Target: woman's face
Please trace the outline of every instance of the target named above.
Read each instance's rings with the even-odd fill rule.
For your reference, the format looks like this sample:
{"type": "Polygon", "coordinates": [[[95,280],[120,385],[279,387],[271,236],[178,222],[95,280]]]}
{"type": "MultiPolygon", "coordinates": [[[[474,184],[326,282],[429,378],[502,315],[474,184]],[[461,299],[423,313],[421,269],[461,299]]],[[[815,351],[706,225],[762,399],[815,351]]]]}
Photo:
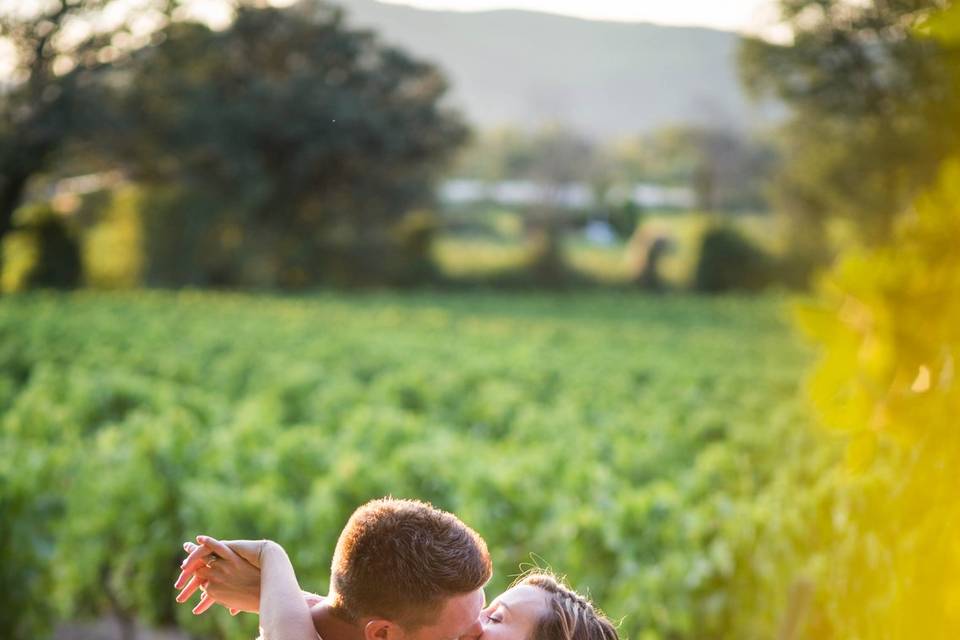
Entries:
{"type": "Polygon", "coordinates": [[[495,599],[490,605],[481,612],[481,622],[483,631],[480,640],[528,640],[540,618],[548,612],[548,594],[540,588],[532,585],[518,585],[508,590],[495,599]]]}

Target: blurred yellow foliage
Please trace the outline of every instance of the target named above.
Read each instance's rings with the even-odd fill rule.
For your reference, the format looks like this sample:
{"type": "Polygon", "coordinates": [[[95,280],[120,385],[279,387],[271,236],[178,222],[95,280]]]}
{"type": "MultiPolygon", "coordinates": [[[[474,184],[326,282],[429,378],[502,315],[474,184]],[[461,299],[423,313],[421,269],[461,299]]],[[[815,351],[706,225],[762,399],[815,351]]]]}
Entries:
{"type": "Polygon", "coordinates": [[[920,31],[943,42],[954,44],[960,42],[960,3],[954,1],[949,7],[942,11],[935,13],[921,26],[920,31]]]}
{"type": "Polygon", "coordinates": [[[23,290],[26,286],[26,281],[39,253],[35,240],[28,234],[21,231],[15,231],[6,235],[0,243],[0,254],[3,258],[0,270],[0,293],[11,293],[23,290]]]}
{"type": "Polygon", "coordinates": [[[126,186],[113,193],[106,208],[97,224],[86,233],[83,242],[83,256],[87,285],[99,289],[122,289],[133,288],[141,284],[144,267],[143,227],[140,215],[143,205],[144,192],[136,187],[126,186]]]}
{"type": "Polygon", "coordinates": [[[960,638],[960,392],[956,374],[960,344],[960,160],[945,166],[938,186],[921,198],[902,220],[891,243],[878,249],[856,251],[845,257],[822,282],[820,302],[797,309],[799,324],[826,349],[809,382],[811,396],[824,424],[849,434],[848,464],[856,473],[841,473],[837,502],[825,517],[833,538],[825,553],[829,560],[819,580],[814,616],[808,625],[807,637],[857,639],[919,639],[960,638]]]}

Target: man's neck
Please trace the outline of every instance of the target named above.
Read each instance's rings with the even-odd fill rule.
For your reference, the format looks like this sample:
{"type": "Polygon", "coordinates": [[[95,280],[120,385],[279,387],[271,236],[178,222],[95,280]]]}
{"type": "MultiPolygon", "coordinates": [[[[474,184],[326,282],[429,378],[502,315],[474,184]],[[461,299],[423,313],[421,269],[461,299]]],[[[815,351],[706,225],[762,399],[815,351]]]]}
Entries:
{"type": "Polygon", "coordinates": [[[315,629],[323,640],[364,640],[364,629],[360,626],[349,622],[341,612],[337,611],[331,602],[329,597],[312,607],[311,613],[315,629]]]}

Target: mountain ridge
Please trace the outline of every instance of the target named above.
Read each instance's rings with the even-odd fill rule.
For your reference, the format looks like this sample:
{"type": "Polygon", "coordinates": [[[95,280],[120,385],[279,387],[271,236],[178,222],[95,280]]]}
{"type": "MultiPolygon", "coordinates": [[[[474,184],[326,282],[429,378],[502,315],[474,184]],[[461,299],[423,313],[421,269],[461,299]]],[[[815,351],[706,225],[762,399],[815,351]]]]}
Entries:
{"type": "Polygon", "coordinates": [[[440,66],[451,82],[450,104],[463,110],[469,120],[482,129],[508,125],[531,129],[557,122],[600,140],[641,133],[673,124],[689,123],[745,130],[772,120],[773,108],[752,104],[740,86],[735,65],[739,34],[705,27],[661,25],[643,22],[612,22],[515,9],[476,11],[438,11],[366,0],[340,0],[350,27],[375,29],[384,41],[440,66]]]}

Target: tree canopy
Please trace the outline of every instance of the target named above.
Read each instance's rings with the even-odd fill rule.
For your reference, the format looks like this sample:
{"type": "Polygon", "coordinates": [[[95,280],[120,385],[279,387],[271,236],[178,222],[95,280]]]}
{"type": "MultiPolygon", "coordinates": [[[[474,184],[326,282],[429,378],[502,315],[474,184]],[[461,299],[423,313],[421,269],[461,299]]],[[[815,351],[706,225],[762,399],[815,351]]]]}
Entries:
{"type": "Polygon", "coordinates": [[[955,73],[960,47],[922,37],[915,28],[924,18],[947,4],[947,0],[874,0],[858,3],[835,0],[780,0],[783,21],[793,32],[792,43],[776,44],[757,38],[746,39],[740,53],[744,80],[756,94],[772,94],[786,102],[792,113],[783,130],[784,157],[788,159],[778,177],[775,192],[780,207],[792,214],[806,234],[819,243],[825,237],[829,220],[843,220],[858,239],[874,244],[890,237],[894,217],[910,203],[920,189],[934,182],[941,159],[960,148],[960,104],[955,73]]]}

